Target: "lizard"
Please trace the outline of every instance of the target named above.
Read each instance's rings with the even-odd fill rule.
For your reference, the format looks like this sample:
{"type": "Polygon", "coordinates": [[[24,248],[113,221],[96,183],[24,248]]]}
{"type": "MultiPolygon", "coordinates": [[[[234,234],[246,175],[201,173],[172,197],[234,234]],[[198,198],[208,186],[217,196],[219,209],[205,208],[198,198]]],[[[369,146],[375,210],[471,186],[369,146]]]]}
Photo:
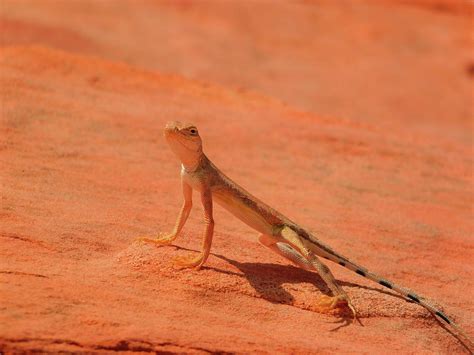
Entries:
{"type": "Polygon", "coordinates": [[[245,190],[217,168],[203,152],[203,143],[197,128],[194,124],[173,121],[167,123],[164,129],[164,136],[171,149],[181,162],[181,181],[184,200],[173,230],[170,234],[160,234],[157,238],[141,237],[141,241],[158,245],[169,245],[178,237],[189,216],[192,206],[192,190],[199,191],[204,212],[204,227],[202,249],[198,256],[177,258],[176,262],[180,267],[200,269],[209,258],[214,231],[213,204],[214,200],[236,217],[260,233],[259,240],[261,244],[305,270],[316,271],[332,293],[332,296],[323,295],[318,302],[319,310],[330,311],[346,305],[357,319],[357,313],[348,295],[337,282],[330,270],[319,258],[324,258],[340,265],[401,295],[405,298],[424,307],[446,326],[451,327],[469,341],[471,350],[474,345],[469,338],[443,311],[412,291],[371,272],[337,252],[309,232],[245,190]]]}

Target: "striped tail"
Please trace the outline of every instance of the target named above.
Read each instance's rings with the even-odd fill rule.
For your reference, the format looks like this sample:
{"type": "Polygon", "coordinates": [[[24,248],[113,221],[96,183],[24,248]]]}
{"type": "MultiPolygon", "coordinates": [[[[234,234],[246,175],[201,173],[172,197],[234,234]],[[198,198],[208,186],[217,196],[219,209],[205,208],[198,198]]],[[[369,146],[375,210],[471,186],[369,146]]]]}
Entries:
{"type": "Polygon", "coordinates": [[[319,242],[313,246],[316,246],[314,252],[319,255],[340,265],[358,274],[400,294],[409,300],[419,304],[432,313],[446,325],[453,328],[462,338],[466,339],[466,342],[458,337],[459,340],[464,344],[471,354],[473,353],[474,343],[466,333],[439,309],[427,301],[425,298],[418,295],[413,291],[398,285],[374,273],[370,272],[365,268],[352,262],[325,245],[319,242]]]}

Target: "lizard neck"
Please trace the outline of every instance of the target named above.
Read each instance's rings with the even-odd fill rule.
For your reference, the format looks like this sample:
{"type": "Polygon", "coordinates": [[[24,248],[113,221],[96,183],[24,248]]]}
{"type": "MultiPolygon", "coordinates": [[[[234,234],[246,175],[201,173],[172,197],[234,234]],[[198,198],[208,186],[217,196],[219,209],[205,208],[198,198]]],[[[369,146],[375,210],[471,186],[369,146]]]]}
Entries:
{"type": "Polygon", "coordinates": [[[184,169],[187,173],[191,173],[196,171],[200,166],[202,163],[204,156],[204,155],[202,152],[196,160],[196,158],[190,159],[182,159],[181,164],[182,162],[182,169],[184,169]]]}

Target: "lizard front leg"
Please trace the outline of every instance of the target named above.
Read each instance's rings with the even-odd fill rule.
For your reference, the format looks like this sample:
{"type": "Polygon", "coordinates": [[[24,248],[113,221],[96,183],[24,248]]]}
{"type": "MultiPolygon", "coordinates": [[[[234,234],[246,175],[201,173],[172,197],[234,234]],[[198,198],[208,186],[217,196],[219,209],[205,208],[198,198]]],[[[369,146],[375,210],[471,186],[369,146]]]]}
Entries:
{"type": "Polygon", "coordinates": [[[188,218],[189,215],[192,208],[192,187],[182,180],[182,188],[184,200],[174,228],[172,232],[167,234],[161,234],[156,238],[143,237],[139,238],[140,241],[162,245],[166,245],[170,244],[174,241],[181,231],[188,218]]]}
{"type": "Polygon", "coordinates": [[[196,257],[192,258],[184,257],[186,258],[179,258],[175,261],[177,265],[183,268],[193,268],[200,269],[207,259],[209,255],[211,247],[213,235],[214,228],[213,211],[213,206],[212,195],[211,190],[207,187],[203,187],[201,193],[201,200],[204,210],[204,216],[205,228],[203,238],[202,250],[200,254],[196,257]]]}

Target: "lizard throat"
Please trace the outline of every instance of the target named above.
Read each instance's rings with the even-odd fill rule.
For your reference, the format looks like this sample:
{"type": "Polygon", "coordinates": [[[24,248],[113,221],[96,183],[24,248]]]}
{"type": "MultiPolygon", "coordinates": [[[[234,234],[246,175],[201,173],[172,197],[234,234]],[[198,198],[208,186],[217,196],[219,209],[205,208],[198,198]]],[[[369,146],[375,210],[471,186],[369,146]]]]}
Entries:
{"type": "Polygon", "coordinates": [[[201,163],[202,157],[202,153],[201,156],[197,159],[190,160],[188,161],[184,161],[182,160],[181,164],[184,171],[188,173],[192,173],[196,171],[199,167],[201,163]]]}

